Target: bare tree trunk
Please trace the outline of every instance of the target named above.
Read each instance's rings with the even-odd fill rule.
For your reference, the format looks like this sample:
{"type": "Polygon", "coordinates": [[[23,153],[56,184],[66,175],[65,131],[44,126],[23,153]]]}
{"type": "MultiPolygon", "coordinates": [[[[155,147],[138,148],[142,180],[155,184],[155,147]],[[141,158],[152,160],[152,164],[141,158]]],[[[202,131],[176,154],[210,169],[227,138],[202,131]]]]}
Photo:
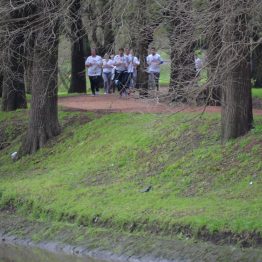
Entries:
{"type": "Polygon", "coordinates": [[[109,1],[107,0],[97,0],[95,4],[91,0],[87,9],[87,13],[91,29],[90,40],[92,40],[96,48],[98,54],[103,57],[106,53],[110,53],[113,51],[113,47],[115,40],[115,35],[114,30],[117,25],[113,28],[113,11],[114,5],[118,2],[114,0],[109,1]],[[100,35],[99,32],[97,32],[100,31],[100,35]]]}
{"type": "Polygon", "coordinates": [[[248,15],[244,14],[236,16],[229,13],[229,18],[225,27],[222,42],[227,45],[227,49],[223,52],[224,61],[227,65],[227,69],[223,76],[222,105],[222,141],[224,142],[229,140],[246,134],[251,129],[253,120],[252,109],[251,84],[250,50],[248,44],[249,42],[248,15]]]}
{"type": "Polygon", "coordinates": [[[58,55],[58,31],[57,26],[52,27],[50,26],[45,28],[41,28],[37,34],[34,55],[32,95],[29,125],[27,133],[20,150],[19,155],[31,154],[36,152],[39,148],[43,147],[50,138],[57,136],[60,132],[60,128],[58,120],[57,95],[58,55]]]}
{"type": "Polygon", "coordinates": [[[214,15],[213,19],[215,20],[211,26],[213,27],[209,29],[209,35],[207,36],[208,40],[208,50],[207,54],[208,70],[208,78],[210,83],[207,87],[207,101],[206,101],[208,105],[221,105],[221,101],[222,91],[218,62],[218,58],[222,45],[220,31],[222,27],[221,23],[220,12],[220,4],[215,2],[214,0],[209,0],[210,6],[211,6],[210,11],[214,15]]]}
{"type": "Polygon", "coordinates": [[[74,0],[71,6],[70,11],[70,15],[72,19],[71,32],[71,80],[70,87],[68,91],[70,93],[86,93],[86,84],[85,67],[84,40],[83,35],[84,37],[84,30],[81,15],[81,0],[74,0]]]}
{"type": "Polygon", "coordinates": [[[33,61],[29,58],[27,58],[27,60],[26,64],[24,68],[25,69],[24,74],[25,89],[27,94],[31,94],[32,92],[32,82],[33,66],[33,61]]]}
{"type": "Polygon", "coordinates": [[[180,0],[173,3],[171,7],[170,14],[169,23],[169,36],[171,48],[171,64],[170,87],[170,91],[173,91],[175,100],[179,99],[180,100],[185,101],[187,98],[187,93],[186,88],[192,85],[194,79],[196,75],[194,60],[194,28],[192,14],[192,5],[191,1],[187,0],[180,0]]]}
{"type": "Polygon", "coordinates": [[[138,88],[141,96],[148,96],[148,90],[149,86],[148,81],[147,65],[146,58],[148,55],[148,50],[150,45],[154,39],[154,31],[156,27],[160,24],[159,17],[157,16],[153,18],[148,16],[148,8],[149,2],[145,0],[137,0],[136,5],[138,10],[135,18],[134,25],[135,33],[134,37],[136,38],[136,50],[139,55],[140,62],[140,66],[138,67],[137,74],[137,81],[136,88],[138,88]]]}
{"type": "Polygon", "coordinates": [[[22,34],[18,34],[11,40],[7,49],[8,54],[7,59],[7,65],[5,69],[3,81],[2,102],[2,111],[13,111],[20,108],[25,108],[27,107],[25,91],[24,79],[23,56],[23,48],[22,46],[24,41],[22,34]]]}
{"type": "MultiPolygon", "coordinates": [[[[254,86],[255,87],[262,87],[262,44],[259,44],[255,49],[253,53],[253,61],[252,75],[255,81],[254,86]]],[[[259,39],[257,38],[254,40],[256,41],[259,39]]]]}
{"type": "Polygon", "coordinates": [[[0,73],[0,99],[2,97],[3,83],[3,75],[1,71],[0,73]]]}
{"type": "Polygon", "coordinates": [[[137,87],[140,91],[140,95],[144,96],[147,95],[148,91],[148,74],[146,70],[147,69],[147,65],[146,58],[148,54],[148,49],[149,45],[147,39],[139,38],[137,44],[137,51],[139,55],[140,62],[140,66],[138,67],[137,76],[137,82],[136,89],[137,87]]]}

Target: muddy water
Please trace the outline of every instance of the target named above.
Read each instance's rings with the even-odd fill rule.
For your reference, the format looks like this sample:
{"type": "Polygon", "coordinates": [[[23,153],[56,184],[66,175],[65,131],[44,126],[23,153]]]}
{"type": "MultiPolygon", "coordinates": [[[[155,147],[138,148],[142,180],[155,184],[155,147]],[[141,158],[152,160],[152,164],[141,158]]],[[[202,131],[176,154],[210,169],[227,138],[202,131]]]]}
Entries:
{"type": "Polygon", "coordinates": [[[55,253],[51,253],[47,251],[36,248],[23,247],[9,244],[1,243],[0,241],[0,262],[103,262],[100,260],[96,260],[87,257],[83,258],[75,256],[66,255],[55,253]]]}

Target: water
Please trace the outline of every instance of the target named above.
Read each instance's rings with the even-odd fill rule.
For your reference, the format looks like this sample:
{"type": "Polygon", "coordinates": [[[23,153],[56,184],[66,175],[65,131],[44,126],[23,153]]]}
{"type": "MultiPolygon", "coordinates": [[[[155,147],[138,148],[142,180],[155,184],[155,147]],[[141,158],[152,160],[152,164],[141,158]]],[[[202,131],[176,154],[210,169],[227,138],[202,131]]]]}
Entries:
{"type": "Polygon", "coordinates": [[[103,262],[100,260],[96,260],[91,258],[74,256],[61,254],[59,253],[52,253],[45,250],[43,250],[36,248],[32,248],[14,245],[3,243],[0,242],[0,262],[103,262]]]}

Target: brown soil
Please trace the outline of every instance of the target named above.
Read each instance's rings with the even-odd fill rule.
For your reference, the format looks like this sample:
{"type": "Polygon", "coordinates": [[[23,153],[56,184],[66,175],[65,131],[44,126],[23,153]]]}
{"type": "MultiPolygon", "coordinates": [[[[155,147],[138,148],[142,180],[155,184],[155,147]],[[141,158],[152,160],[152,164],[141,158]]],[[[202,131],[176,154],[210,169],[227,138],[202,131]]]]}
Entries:
{"type": "MultiPolygon", "coordinates": [[[[213,113],[219,113],[221,110],[221,108],[216,106],[206,106],[208,107],[201,106],[201,107],[185,105],[173,106],[168,105],[164,103],[157,102],[156,99],[139,99],[134,96],[130,97],[124,97],[122,98],[117,95],[111,94],[109,95],[103,95],[92,97],[89,95],[82,95],[69,97],[65,97],[59,98],[58,102],[60,106],[70,109],[74,110],[104,112],[125,112],[148,113],[165,113],[188,112],[196,112],[200,113],[204,112],[213,113]]],[[[262,109],[254,109],[254,114],[258,115],[262,115],[262,109]]]]}

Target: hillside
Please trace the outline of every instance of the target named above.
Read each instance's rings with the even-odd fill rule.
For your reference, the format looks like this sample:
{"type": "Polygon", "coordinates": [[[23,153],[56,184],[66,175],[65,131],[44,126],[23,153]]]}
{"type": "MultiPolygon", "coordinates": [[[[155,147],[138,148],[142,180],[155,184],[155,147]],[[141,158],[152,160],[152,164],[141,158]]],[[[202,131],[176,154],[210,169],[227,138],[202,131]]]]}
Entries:
{"type": "Polygon", "coordinates": [[[218,114],[205,114],[179,113],[171,115],[165,114],[141,114],[129,113],[99,114],[60,111],[60,121],[63,127],[63,133],[35,155],[26,157],[16,162],[12,161],[10,154],[18,149],[22,135],[26,128],[27,112],[22,110],[16,113],[0,114],[0,127],[2,140],[2,149],[0,153],[0,207],[4,210],[10,210],[34,219],[49,220],[70,223],[85,226],[89,225],[129,232],[146,232],[171,236],[180,233],[187,236],[218,241],[228,238],[232,242],[240,242],[244,245],[252,245],[261,238],[262,224],[262,193],[261,189],[262,175],[262,116],[255,117],[256,129],[246,136],[222,146],[220,142],[220,123],[218,114]]]}

